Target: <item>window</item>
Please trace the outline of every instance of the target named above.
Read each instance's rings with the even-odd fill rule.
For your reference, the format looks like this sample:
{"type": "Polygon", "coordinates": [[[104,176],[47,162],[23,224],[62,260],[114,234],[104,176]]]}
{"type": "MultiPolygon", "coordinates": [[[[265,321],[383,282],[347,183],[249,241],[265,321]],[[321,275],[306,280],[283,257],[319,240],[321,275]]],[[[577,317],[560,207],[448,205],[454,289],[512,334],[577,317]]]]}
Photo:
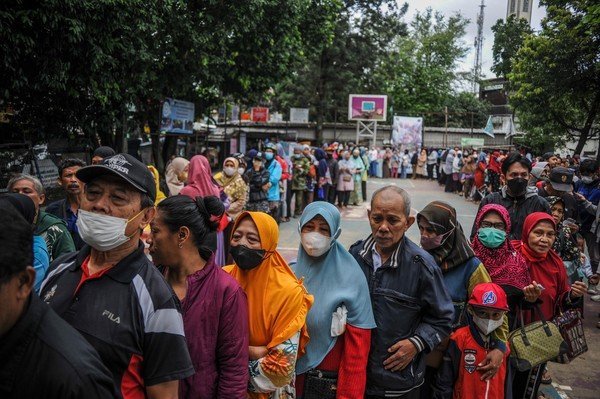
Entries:
{"type": "Polygon", "coordinates": [[[515,4],[516,0],[511,0],[510,3],[510,14],[516,13],[515,12],[515,4]]]}
{"type": "Polygon", "coordinates": [[[526,13],[530,12],[529,11],[529,0],[523,0],[523,6],[522,11],[526,13]]]}

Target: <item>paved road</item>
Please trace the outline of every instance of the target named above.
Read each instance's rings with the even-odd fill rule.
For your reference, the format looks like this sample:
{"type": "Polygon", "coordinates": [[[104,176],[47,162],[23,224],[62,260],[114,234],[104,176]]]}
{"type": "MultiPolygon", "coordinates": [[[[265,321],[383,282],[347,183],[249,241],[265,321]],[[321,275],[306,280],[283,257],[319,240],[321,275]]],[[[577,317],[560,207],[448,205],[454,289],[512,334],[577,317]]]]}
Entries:
{"type": "MultiPolygon", "coordinates": [[[[554,386],[543,386],[543,390],[548,398],[595,399],[600,398],[600,330],[595,327],[599,317],[600,303],[595,303],[586,298],[585,317],[585,331],[589,347],[589,351],[568,365],[550,363],[549,367],[554,386]]],[[[377,179],[368,182],[368,199],[373,191],[386,185],[393,184],[407,190],[411,196],[412,200],[411,208],[415,215],[431,201],[440,200],[450,203],[457,209],[458,218],[466,234],[469,234],[477,209],[477,204],[466,201],[459,195],[444,193],[442,188],[433,182],[421,180],[397,179],[377,179]]],[[[347,247],[356,241],[367,237],[370,232],[367,217],[368,202],[359,206],[349,208],[342,213],[342,232],[339,240],[347,247]]],[[[280,225],[280,231],[279,250],[287,260],[295,259],[299,243],[298,219],[294,219],[280,225]]],[[[419,243],[419,233],[415,223],[408,231],[407,236],[414,241],[419,243]]]]}

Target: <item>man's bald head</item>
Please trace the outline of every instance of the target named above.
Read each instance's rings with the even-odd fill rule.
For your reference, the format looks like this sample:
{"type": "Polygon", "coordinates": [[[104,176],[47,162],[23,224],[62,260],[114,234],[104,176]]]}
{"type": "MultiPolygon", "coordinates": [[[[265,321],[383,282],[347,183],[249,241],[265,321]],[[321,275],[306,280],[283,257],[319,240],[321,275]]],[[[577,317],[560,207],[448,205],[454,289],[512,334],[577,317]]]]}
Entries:
{"type": "Polygon", "coordinates": [[[372,196],[370,205],[372,210],[375,201],[378,196],[382,195],[386,197],[400,196],[402,200],[398,205],[403,207],[402,211],[408,219],[410,215],[411,205],[411,200],[409,194],[403,189],[393,185],[389,185],[375,191],[372,196]]]}

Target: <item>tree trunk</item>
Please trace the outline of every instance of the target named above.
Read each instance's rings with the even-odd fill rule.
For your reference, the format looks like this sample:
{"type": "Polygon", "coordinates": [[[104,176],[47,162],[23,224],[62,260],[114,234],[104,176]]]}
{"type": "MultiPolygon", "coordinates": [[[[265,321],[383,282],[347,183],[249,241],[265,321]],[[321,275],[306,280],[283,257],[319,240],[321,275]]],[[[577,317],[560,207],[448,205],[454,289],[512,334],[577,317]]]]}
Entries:
{"type": "Polygon", "coordinates": [[[589,134],[589,129],[584,129],[586,130],[582,130],[578,140],[577,145],[574,151],[574,155],[577,154],[581,155],[582,152],[588,138],[589,134]]]}
{"type": "Polygon", "coordinates": [[[165,163],[168,163],[172,156],[176,154],[178,136],[173,136],[169,135],[165,137],[165,139],[162,150],[162,157],[165,163]]]}

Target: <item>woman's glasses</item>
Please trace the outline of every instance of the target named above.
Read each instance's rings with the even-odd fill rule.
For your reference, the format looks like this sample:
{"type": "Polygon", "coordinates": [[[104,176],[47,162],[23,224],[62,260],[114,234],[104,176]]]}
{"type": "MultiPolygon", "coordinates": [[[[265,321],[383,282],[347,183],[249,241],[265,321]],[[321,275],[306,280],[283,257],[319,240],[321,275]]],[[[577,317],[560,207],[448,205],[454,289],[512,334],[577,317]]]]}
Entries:
{"type": "Polygon", "coordinates": [[[480,225],[480,228],[495,228],[499,230],[505,231],[506,227],[504,223],[502,222],[494,223],[486,221],[482,221],[480,225]]]}

